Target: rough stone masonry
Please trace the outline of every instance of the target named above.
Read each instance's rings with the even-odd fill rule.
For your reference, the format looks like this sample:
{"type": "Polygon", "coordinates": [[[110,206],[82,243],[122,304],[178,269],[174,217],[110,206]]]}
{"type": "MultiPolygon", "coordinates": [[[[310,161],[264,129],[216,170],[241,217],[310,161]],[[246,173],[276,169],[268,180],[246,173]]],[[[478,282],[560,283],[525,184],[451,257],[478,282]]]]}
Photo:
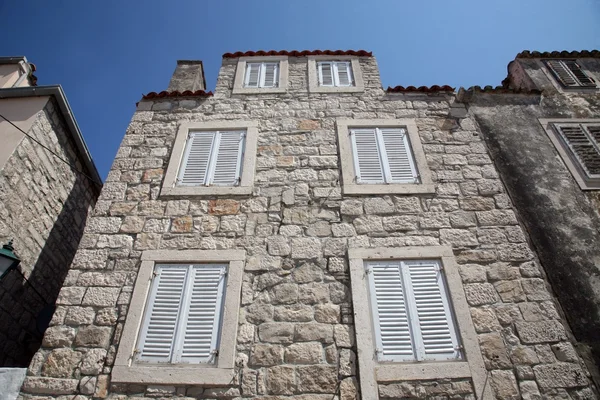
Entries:
{"type": "MultiPolygon", "coordinates": [[[[181,399],[348,400],[361,398],[347,253],[349,248],[362,248],[447,245],[453,248],[486,370],[486,382],[497,399],[589,399],[596,398],[555,301],[471,116],[453,118],[454,95],[441,93],[425,94],[386,93],[381,86],[377,63],[374,57],[359,57],[365,89],[358,93],[308,93],[306,57],[289,57],[289,86],[286,93],[232,95],[237,58],[224,58],[213,98],[169,97],[141,101],[131,121],[58,300],[57,312],[31,365],[21,393],[21,399],[135,399],[176,397],[181,399]],[[154,249],[245,249],[246,254],[237,331],[236,378],[226,387],[128,384],[111,383],[111,372],[143,251],[154,249]],[[343,196],[335,119],[415,119],[435,186],[435,194],[343,196]],[[258,120],[259,139],[252,196],[211,196],[162,199],[159,193],[179,125],[185,121],[258,120]]],[[[397,381],[378,385],[379,398],[476,399],[470,379],[403,380],[399,375],[397,381]]]]}

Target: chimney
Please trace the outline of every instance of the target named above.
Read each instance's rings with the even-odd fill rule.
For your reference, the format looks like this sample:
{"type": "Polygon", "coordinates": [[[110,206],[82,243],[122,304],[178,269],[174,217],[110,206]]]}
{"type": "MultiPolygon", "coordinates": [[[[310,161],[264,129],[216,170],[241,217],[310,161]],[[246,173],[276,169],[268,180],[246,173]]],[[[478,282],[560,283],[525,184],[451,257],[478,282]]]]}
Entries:
{"type": "Polygon", "coordinates": [[[178,60],[176,68],[171,79],[167,91],[176,91],[183,92],[187,90],[193,91],[202,90],[206,90],[206,84],[204,76],[202,60],[178,60]]]}

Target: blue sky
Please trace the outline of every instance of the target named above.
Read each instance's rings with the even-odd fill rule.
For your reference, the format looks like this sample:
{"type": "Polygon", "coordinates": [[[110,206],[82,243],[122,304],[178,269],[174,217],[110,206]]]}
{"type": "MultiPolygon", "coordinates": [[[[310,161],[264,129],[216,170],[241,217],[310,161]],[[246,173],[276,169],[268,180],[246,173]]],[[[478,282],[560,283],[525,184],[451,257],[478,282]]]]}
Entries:
{"type": "Polygon", "coordinates": [[[478,85],[498,85],[506,75],[506,66],[520,50],[588,50],[600,48],[600,0],[368,0],[258,0],[254,1],[232,0],[130,1],[0,0],[3,39],[0,45],[0,56],[24,55],[38,67],[38,85],[62,84],[101,176],[106,176],[141,94],[166,89],[177,59],[203,59],[208,89],[214,89],[222,53],[247,50],[362,49],[373,51],[379,63],[383,86],[448,84],[455,87],[478,85]]]}

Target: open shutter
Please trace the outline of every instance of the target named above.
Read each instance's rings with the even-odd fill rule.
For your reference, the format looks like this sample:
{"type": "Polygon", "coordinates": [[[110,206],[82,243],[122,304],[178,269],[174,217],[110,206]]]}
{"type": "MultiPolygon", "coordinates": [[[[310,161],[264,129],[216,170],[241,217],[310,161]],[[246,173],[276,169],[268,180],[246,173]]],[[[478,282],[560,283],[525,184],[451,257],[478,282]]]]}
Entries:
{"type": "Polygon", "coordinates": [[[577,82],[573,76],[569,72],[565,66],[561,61],[555,60],[551,60],[546,62],[547,67],[548,66],[560,83],[567,87],[571,87],[578,86],[577,82]]]}
{"type": "Polygon", "coordinates": [[[318,64],[319,72],[318,70],[319,76],[319,81],[321,86],[334,86],[333,73],[333,66],[331,62],[320,62],[318,64]]]}
{"type": "Polygon", "coordinates": [[[351,129],[351,135],[357,183],[384,183],[384,175],[381,158],[380,151],[377,140],[376,129],[351,129]]]}
{"type": "Polygon", "coordinates": [[[232,186],[239,183],[244,145],[245,132],[241,131],[232,131],[230,132],[219,132],[218,136],[219,138],[217,146],[215,146],[218,150],[216,154],[216,161],[214,167],[214,172],[210,175],[212,176],[211,183],[215,185],[226,186],[232,186]]]}
{"type": "Polygon", "coordinates": [[[449,302],[441,271],[439,261],[404,261],[402,267],[402,271],[406,285],[407,296],[410,300],[410,313],[413,319],[413,325],[416,329],[415,338],[418,360],[444,360],[459,359],[461,354],[458,348],[458,342],[449,302]]]}
{"type": "Polygon", "coordinates": [[[336,62],[335,65],[337,73],[337,86],[351,86],[352,82],[350,62],[336,62]]]}
{"type": "Polygon", "coordinates": [[[211,153],[215,136],[215,132],[192,132],[189,137],[181,164],[178,180],[178,185],[189,186],[205,185],[207,181],[207,175],[211,153]]]}
{"type": "Polygon", "coordinates": [[[575,77],[580,85],[581,86],[595,87],[596,85],[594,81],[589,77],[585,73],[580,67],[574,60],[564,60],[564,64],[570,71],[575,77]]]}
{"type": "Polygon", "coordinates": [[[382,128],[380,130],[385,148],[385,152],[389,168],[389,181],[396,183],[418,183],[418,176],[415,164],[412,156],[407,134],[405,129],[401,128],[382,128]]]}
{"type": "Polygon", "coordinates": [[[222,265],[194,265],[191,270],[188,284],[187,299],[183,316],[181,345],[178,350],[176,358],[179,362],[188,363],[200,362],[205,363],[213,361],[217,353],[218,337],[220,325],[226,266],[222,265]]]}
{"type": "Polygon", "coordinates": [[[137,354],[138,360],[152,362],[170,362],[177,324],[188,266],[173,265],[173,266],[160,265],[156,268],[146,312],[138,343],[137,354]]]}
{"type": "Polygon", "coordinates": [[[583,126],[578,124],[554,124],[563,140],[572,152],[577,160],[579,164],[587,175],[594,178],[600,177],[600,126],[588,126],[586,132],[583,126]]]}
{"type": "Polygon", "coordinates": [[[264,74],[263,79],[263,83],[261,87],[278,87],[278,63],[263,63],[264,74]]]}
{"type": "Polygon", "coordinates": [[[415,355],[406,305],[399,262],[368,262],[367,267],[370,287],[372,310],[376,335],[378,361],[384,361],[415,360],[415,355]]]}
{"type": "Polygon", "coordinates": [[[261,63],[246,63],[246,68],[245,87],[259,87],[261,63]]]}

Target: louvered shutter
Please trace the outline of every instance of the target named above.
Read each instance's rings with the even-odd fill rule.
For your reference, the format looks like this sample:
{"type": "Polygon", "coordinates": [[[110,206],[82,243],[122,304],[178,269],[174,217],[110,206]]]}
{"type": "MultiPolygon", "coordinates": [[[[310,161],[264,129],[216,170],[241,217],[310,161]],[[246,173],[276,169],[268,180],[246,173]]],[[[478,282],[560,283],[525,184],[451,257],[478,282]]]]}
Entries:
{"type": "Polygon", "coordinates": [[[377,137],[376,129],[351,129],[351,135],[357,183],[384,183],[384,172],[377,137]]]}
{"type": "Polygon", "coordinates": [[[334,86],[333,71],[333,66],[331,62],[321,62],[318,64],[319,68],[319,81],[321,86],[334,86]]]}
{"type": "Polygon", "coordinates": [[[410,306],[409,312],[413,321],[418,360],[448,360],[461,358],[458,348],[458,342],[449,302],[440,267],[439,262],[435,261],[406,261],[401,265],[410,306]]]}
{"type": "Polygon", "coordinates": [[[408,139],[405,129],[401,128],[383,128],[380,129],[385,149],[385,153],[387,160],[387,164],[389,167],[389,173],[388,182],[401,183],[413,183],[418,182],[418,177],[416,167],[412,156],[408,139]]]}
{"type": "Polygon", "coordinates": [[[595,87],[596,85],[594,81],[589,77],[585,73],[580,67],[574,60],[565,60],[564,63],[565,65],[575,77],[580,85],[582,86],[595,87]]]}
{"type": "Polygon", "coordinates": [[[262,67],[264,71],[263,74],[263,81],[261,87],[278,87],[278,63],[263,63],[262,67]]]}
{"type": "Polygon", "coordinates": [[[574,60],[550,60],[545,63],[560,83],[566,87],[595,87],[596,85],[595,81],[586,75],[584,71],[580,67],[574,60]]]}
{"type": "Polygon", "coordinates": [[[561,137],[572,152],[582,168],[588,177],[595,178],[600,177],[600,126],[587,126],[587,133],[583,125],[575,124],[565,124],[563,125],[555,125],[561,137]]]}
{"type": "Polygon", "coordinates": [[[415,360],[415,355],[407,311],[399,262],[368,262],[367,267],[370,287],[372,310],[376,334],[377,348],[377,356],[380,361],[398,361],[415,360]]]}
{"type": "Polygon", "coordinates": [[[261,63],[246,63],[246,68],[245,87],[259,87],[260,78],[261,70],[261,63]]]}
{"type": "Polygon", "coordinates": [[[549,60],[546,64],[550,69],[558,80],[565,86],[570,87],[574,86],[578,86],[577,81],[571,75],[567,69],[560,61],[554,60],[549,60]]]}
{"type": "Polygon", "coordinates": [[[216,355],[218,336],[220,326],[226,267],[225,265],[195,265],[191,268],[188,286],[187,299],[182,317],[182,333],[176,356],[177,362],[190,363],[200,362],[205,363],[213,361],[216,355]]]}
{"type": "Polygon", "coordinates": [[[156,269],[151,289],[137,350],[137,357],[139,361],[156,362],[170,362],[184,288],[188,266],[174,266],[158,265],[156,269]]]}
{"type": "Polygon", "coordinates": [[[218,145],[214,147],[218,150],[215,155],[216,159],[214,165],[214,169],[211,174],[211,183],[215,185],[226,186],[232,186],[239,183],[244,145],[245,132],[242,131],[218,132],[218,145]]]}
{"type": "Polygon", "coordinates": [[[207,181],[207,176],[213,143],[215,136],[215,132],[192,132],[189,136],[181,166],[178,179],[178,185],[189,186],[205,185],[207,181]]]}
{"type": "Polygon", "coordinates": [[[337,73],[337,86],[351,86],[352,82],[350,62],[335,62],[335,69],[337,73]]]}

